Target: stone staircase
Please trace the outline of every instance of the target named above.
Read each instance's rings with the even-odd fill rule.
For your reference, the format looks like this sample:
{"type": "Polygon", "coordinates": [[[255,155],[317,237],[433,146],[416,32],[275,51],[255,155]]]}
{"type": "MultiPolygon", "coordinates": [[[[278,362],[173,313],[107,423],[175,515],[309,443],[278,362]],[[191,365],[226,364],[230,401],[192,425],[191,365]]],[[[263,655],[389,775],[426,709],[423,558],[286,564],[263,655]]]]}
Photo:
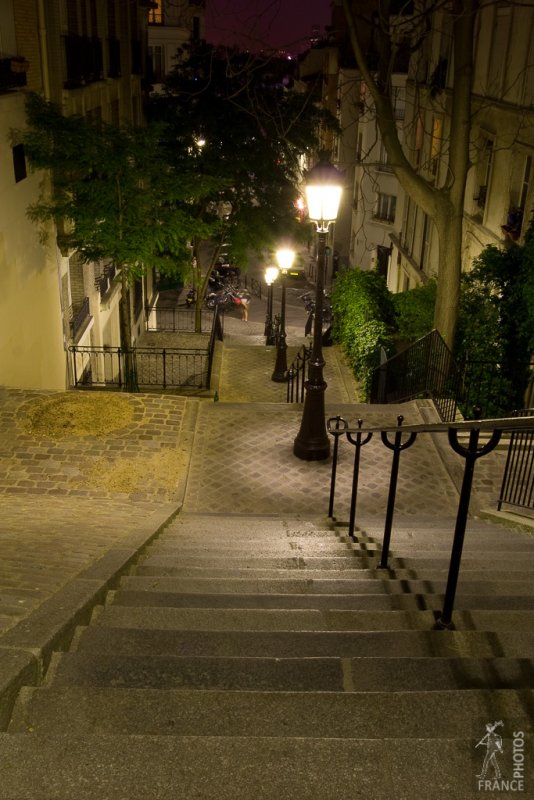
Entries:
{"type": "MultiPolygon", "coordinates": [[[[480,798],[478,779],[486,749],[480,743],[488,723],[502,721],[503,752],[496,755],[505,782],[493,789],[498,797],[534,796],[534,537],[473,519],[469,523],[456,604],[455,631],[432,630],[446,582],[453,521],[398,518],[394,527],[389,570],[377,570],[382,530],[375,518],[360,520],[360,531],[350,540],[344,527],[321,520],[251,516],[222,517],[180,514],[148,548],[135,569],[93,614],[91,625],[77,630],[69,652],[55,654],[42,687],[22,689],[8,732],[0,734],[0,797],[5,800],[336,800],[343,798],[434,800],[480,798]],[[524,795],[517,789],[521,764],[524,795]]],[[[495,777],[491,764],[485,779],[495,777]]]]}

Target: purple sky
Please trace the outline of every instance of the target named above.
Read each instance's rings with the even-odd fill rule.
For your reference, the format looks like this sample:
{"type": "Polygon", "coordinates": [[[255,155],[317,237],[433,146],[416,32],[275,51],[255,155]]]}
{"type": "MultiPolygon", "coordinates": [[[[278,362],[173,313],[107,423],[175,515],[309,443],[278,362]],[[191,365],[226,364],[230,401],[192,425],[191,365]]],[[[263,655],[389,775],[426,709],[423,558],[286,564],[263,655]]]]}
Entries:
{"type": "Polygon", "coordinates": [[[313,26],[318,26],[321,33],[330,22],[330,0],[206,0],[206,39],[212,43],[237,44],[241,47],[256,50],[267,48],[285,49],[291,52],[299,52],[306,48],[313,26]]]}

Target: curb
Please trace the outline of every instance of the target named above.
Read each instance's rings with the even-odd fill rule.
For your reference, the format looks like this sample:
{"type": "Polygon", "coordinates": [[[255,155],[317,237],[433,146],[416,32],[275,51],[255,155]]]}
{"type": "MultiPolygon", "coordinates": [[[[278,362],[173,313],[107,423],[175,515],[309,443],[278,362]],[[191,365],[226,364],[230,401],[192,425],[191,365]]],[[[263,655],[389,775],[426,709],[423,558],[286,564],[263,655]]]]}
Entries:
{"type": "Polygon", "coordinates": [[[38,686],[43,679],[54,651],[67,649],[78,625],[87,624],[95,606],[103,602],[108,591],[115,586],[120,578],[135,562],[144,548],[178,515],[182,507],[181,502],[170,515],[167,508],[156,522],[157,528],[142,526],[71,580],[49,599],[45,601],[26,618],[5,633],[0,639],[0,730],[6,730],[10,720],[14,703],[23,685],[38,686]]]}

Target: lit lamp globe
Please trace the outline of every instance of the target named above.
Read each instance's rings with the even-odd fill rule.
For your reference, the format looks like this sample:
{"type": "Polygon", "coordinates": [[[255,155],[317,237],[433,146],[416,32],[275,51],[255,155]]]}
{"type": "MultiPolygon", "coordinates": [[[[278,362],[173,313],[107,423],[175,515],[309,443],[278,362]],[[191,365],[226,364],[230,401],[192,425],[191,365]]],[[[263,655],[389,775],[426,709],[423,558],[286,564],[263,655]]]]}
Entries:
{"type": "Polygon", "coordinates": [[[320,162],[307,173],[305,187],[309,219],[316,223],[318,231],[328,231],[329,223],[336,221],[342,192],[343,175],[329,162],[320,162]]]}
{"type": "Polygon", "coordinates": [[[271,266],[266,268],[264,273],[265,279],[267,286],[271,286],[277,278],[279,272],[278,268],[274,266],[271,266]]]}
{"type": "Polygon", "coordinates": [[[276,251],[276,258],[281,271],[285,273],[290,269],[293,264],[295,256],[295,252],[289,248],[282,248],[276,251]]]}
{"type": "Polygon", "coordinates": [[[291,248],[281,248],[276,251],[276,257],[282,277],[281,284],[282,293],[279,330],[276,340],[277,350],[277,354],[275,366],[272,376],[272,380],[278,382],[286,382],[288,379],[287,356],[287,349],[285,323],[286,299],[286,291],[285,278],[294,261],[295,253],[291,248]]]}

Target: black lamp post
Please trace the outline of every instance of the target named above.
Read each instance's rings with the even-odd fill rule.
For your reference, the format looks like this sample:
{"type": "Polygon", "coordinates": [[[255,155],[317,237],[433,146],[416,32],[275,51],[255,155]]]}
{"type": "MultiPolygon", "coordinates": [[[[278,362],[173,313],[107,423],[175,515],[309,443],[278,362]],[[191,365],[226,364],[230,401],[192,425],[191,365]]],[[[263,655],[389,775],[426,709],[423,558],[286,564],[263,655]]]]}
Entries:
{"type": "Polygon", "coordinates": [[[325,392],[327,385],[323,377],[324,360],[322,350],[323,296],[326,255],[326,247],[329,225],[336,220],[341,194],[343,176],[333,165],[325,161],[320,161],[306,175],[306,190],[309,218],[316,223],[318,235],[318,246],[316,290],[312,353],[310,357],[308,379],[305,384],[306,392],[300,430],[294,441],[293,453],[302,460],[323,460],[329,457],[330,450],[330,441],[326,430],[325,413],[325,392]]]}
{"type": "Polygon", "coordinates": [[[267,310],[264,334],[266,338],[266,345],[269,346],[275,344],[274,335],[272,314],[273,308],[273,284],[278,275],[278,267],[266,267],[264,277],[268,288],[267,301],[267,310]]]}
{"type": "Polygon", "coordinates": [[[276,343],[277,347],[277,351],[275,367],[272,376],[272,380],[276,382],[286,382],[288,379],[287,354],[287,349],[285,325],[286,291],[286,278],[287,272],[291,267],[295,255],[294,251],[287,248],[284,248],[277,251],[276,256],[280,268],[282,295],[281,299],[280,328],[276,343]]]}

